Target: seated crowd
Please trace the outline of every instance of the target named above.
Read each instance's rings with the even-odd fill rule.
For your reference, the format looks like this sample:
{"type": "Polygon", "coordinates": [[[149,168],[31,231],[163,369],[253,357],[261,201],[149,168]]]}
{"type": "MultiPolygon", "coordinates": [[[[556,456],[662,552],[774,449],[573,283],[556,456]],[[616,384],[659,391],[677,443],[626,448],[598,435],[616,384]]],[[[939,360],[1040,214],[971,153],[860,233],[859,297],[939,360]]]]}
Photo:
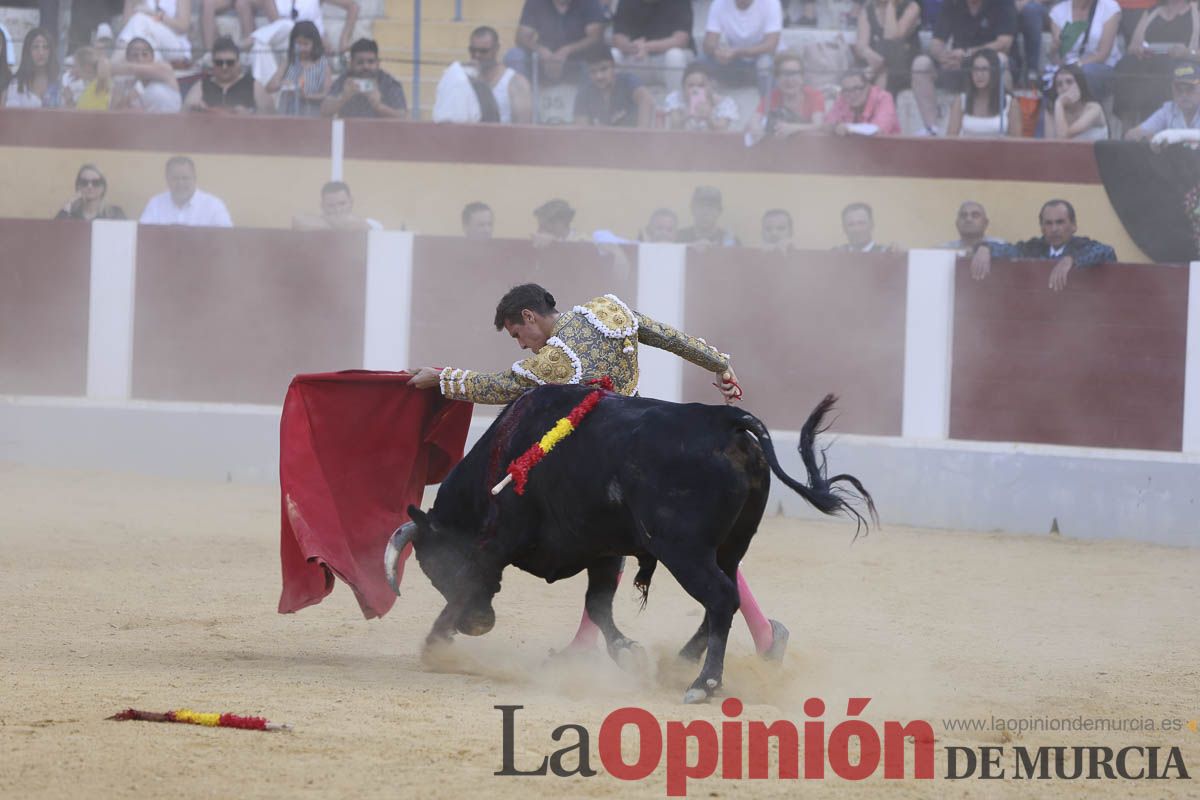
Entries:
{"type": "MultiPolygon", "coordinates": [[[[435,121],[530,123],[538,120],[537,94],[562,83],[576,86],[572,118],[577,125],[746,133],[749,141],[814,133],[999,137],[1028,136],[1089,141],[1119,135],[1138,140],[1168,129],[1200,128],[1200,14],[1196,0],[1162,0],[1152,9],[1140,0],[861,0],[854,6],[852,45],[838,32],[794,50],[780,44],[786,24],[812,25],[818,4],[801,2],[799,19],[788,20],[782,0],[711,0],[700,28],[692,0],[524,0],[511,48],[493,27],[479,26],[468,37],[466,58],[452,65],[438,85],[435,121]],[[755,103],[744,103],[747,91],[758,95],[755,103]]],[[[74,50],[64,70],[51,33],[37,27],[25,37],[17,65],[0,63],[0,106],[19,107],[235,112],[303,116],[404,118],[409,114],[404,86],[382,67],[378,45],[367,37],[351,41],[360,8],[356,0],[124,0],[116,27],[101,21],[91,44],[74,50]],[[335,42],[325,30],[323,4],[342,8],[346,22],[335,42]],[[243,36],[218,37],[215,19],[220,13],[236,13],[243,36]]]]}
{"type": "MultiPolygon", "coordinates": [[[[1076,212],[1070,201],[1054,199],[1045,202],[1037,213],[1042,236],[1011,244],[987,235],[989,220],[983,205],[973,200],[961,203],[954,223],[959,238],[939,244],[923,243],[916,246],[957,251],[959,256],[971,258],[972,276],[981,280],[989,274],[992,259],[1040,259],[1056,261],[1047,285],[1056,291],[1065,287],[1070,270],[1117,261],[1112,247],[1076,234],[1076,212]]],[[[625,239],[604,228],[589,236],[572,227],[576,211],[562,198],[553,198],[532,211],[537,225],[530,239],[538,249],[560,242],[593,242],[627,269],[630,263],[620,245],[642,242],[683,244],[698,249],[744,246],[737,234],[719,224],[724,210],[722,191],[716,186],[699,186],[694,190],[689,207],[692,223],[682,228],[675,210],[657,207],[634,239],[625,239]]],[[[185,155],[169,157],[165,166],[166,191],[149,198],[139,218],[140,224],[212,227],[232,227],[234,223],[223,200],[199,188],[195,163],[185,155]]],[[[292,217],[292,228],[304,231],[335,230],[354,231],[383,230],[381,222],[355,214],[352,191],[344,181],[330,181],[320,188],[319,213],[298,213],[292,217]]],[[[88,162],[77,171],[74,194],[57,213],[56,219],[97,220],[126,220],[125,210],[106,201],[108,181],[97,165],[88,162]]],[[[854,202],[841,209],[840,222],[845,242],[833,248],[835,252],[862,254],[903,253],[901,245],[876,241],[874,211],[867,202],[854,202]]],[[[792,214],[784,208],[771,208],[762,213],[758,247],[783,254],[803,247],[795,239],[792,214]]],[[[465,239],[487,240],[493,237],[496,213],[486,202],[474,201],[462,208],[461,225],[465,239]]]]}

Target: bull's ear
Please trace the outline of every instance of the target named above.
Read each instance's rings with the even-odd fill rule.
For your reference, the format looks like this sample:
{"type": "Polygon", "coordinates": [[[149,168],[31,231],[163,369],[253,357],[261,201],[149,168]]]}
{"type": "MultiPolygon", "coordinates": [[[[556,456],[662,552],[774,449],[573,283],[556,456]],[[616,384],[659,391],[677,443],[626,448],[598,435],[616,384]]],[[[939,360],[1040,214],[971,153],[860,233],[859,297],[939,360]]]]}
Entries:
{"type": "Polygon", "coordinates": [[[414,505],[409,505],[407,511],[410,519],[417,524],[420,529],[429,529],[431,526],[427,515],[419,508],[414,505]]]}

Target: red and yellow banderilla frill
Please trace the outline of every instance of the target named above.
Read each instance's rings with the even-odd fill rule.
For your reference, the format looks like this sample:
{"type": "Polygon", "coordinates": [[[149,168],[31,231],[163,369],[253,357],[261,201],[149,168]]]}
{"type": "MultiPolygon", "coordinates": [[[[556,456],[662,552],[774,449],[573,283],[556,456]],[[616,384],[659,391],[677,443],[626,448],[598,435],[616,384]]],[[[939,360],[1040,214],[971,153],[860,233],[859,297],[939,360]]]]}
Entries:
{"type": "Polygon", "coordinates": [[[203,713],[185,709],[173,710],[161,713],[140,711],[133,709],[127,709],[106,719],[120,721],[131,720],[193,724],[208,727],[220,727],[268,731],[291,730],[291,725],[280,723],[273,723],[261,717],[243,716],[227,713],[203,713]]]}
{"type": "Polygon", "coordinates": [[[509,464],[506,477],[492,488],[492,494],[497,495],[510,482],[514,484],[514,489],[518,495],[523,495],[530,470],[535,466],[560,442],[576,430],[583,418],[593,410],[603,396],[604,392],[613,390],[613,383],[607,375],[599,379],[587,381],[588,384],[597,384],[601,387],[591,392],[566,416],[557,420],[554,426],[524,453],[509,464]]]}

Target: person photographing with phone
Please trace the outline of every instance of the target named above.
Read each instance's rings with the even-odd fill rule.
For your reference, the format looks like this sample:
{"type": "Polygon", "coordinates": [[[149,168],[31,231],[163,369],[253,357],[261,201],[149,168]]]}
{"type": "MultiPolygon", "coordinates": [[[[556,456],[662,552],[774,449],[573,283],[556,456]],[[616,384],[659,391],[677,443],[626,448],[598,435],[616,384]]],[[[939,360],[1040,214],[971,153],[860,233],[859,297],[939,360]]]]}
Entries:
{"type": "Polygon", "coordinates": [[[321,114],[328,117],[386,118],[403,119],[407,118],[407,106],[404,91],[400,82],[380,68],[378,46],[375,41],[363,38],[354,42],[350,50],[350,69],[333,83],[329,95],[321,104],[321,114]]]}

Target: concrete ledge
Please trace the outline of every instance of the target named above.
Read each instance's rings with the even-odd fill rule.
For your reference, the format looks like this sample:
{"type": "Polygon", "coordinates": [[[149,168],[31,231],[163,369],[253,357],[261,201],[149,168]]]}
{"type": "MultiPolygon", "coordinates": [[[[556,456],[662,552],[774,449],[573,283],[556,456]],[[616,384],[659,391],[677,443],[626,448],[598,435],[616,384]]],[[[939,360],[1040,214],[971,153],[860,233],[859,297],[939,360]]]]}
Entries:
{"type": "MultiPolygon", "coordinates": [[[[907,440],[898,438],[843,435],[824,437],[831,473],[847,472],[858,476],[875,497],[883,524],[993,532],[1046,533],[1055,517],[1064,536],[1083,539],[1121,538],[1174,546],[1200,546],[1200,455],[1000,443],[907,440]]],[[[126,471],[193,479],[277,484],[279,407],[220,404],[98,401],[72,398],[0,397],[0,461],[55,467],[126,471]]],[[[769,512],[804,518],[821,518],[804,500],[776,480],[769,512]]],[[[783,469],[799,480],[806,475],[796,450],[798,432],[775,431],[773,437],[783,469]]],[[[471,426],[467,446],[475,444],[494,417],[478,412],[471,426]]]]}

